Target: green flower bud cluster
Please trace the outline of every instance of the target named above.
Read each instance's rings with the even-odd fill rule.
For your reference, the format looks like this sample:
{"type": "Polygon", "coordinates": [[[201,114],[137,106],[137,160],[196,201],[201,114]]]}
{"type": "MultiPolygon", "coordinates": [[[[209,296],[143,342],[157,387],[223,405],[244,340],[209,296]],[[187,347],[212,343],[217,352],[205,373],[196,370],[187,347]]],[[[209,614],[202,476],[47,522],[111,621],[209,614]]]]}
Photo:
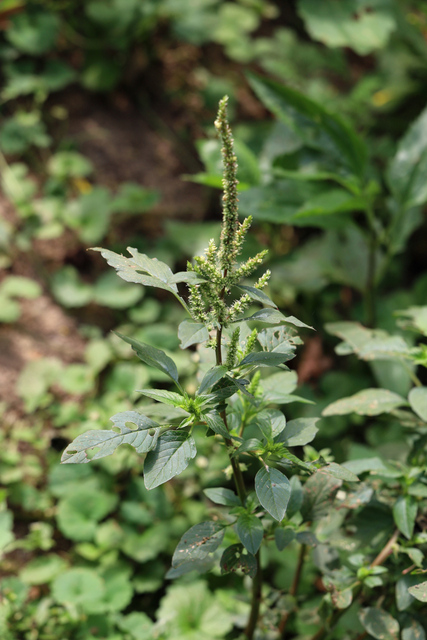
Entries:
{"type": "Polygon", "coordinates": [[[235,366],[237,358],[238,350],[240,335],[240,328],[235,329],[227,346],[227,354],[226,365],[230,370],[235,366]]]}
{"type": "MultiPolygon", "coordinates": [[[[266,257],[266,250],[238,265],[237,259],[241,252],[245,238],[252,221],[251,217],[246,218],[241,224],[238,219],[237,176],[237,165],[232,134],[227,118],[227,108],[228,96],[221,99],[215,126],[222,143],[223,173],[223,220],[219,248],[212,239],[203,256],[196,257],[193,264],[188,264],[188,270],[196,273],[204,282],[194,285],[190,285],[189,308],[192,316],[196,321],[205,323],[209,329],[221,329],[226,327],[243,313],[250,303],[251,297],[245,293],[238,299],[227,303],[227,297],[233,287],[239,284],[242,279],[250,276],[266,257]]],[[[268,270],[255,284],[256,288],[261,289],[266,285],[271,273],[268,270]]]]}

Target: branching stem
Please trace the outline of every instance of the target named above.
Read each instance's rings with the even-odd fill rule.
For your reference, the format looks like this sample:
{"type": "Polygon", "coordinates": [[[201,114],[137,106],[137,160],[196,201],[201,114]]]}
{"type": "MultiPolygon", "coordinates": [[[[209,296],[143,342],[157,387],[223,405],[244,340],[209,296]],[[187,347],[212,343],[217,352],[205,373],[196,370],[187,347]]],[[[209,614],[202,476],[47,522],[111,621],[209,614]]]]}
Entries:
{"type": "MultiPolygon", "coordinates": [[[[345,609],[336,609],[327,622],[310,640],[324,640],[331,633],[343,614],[347,612],[361,592],[364,584],[358,582],[354,588],[352,603],[345,609]]],[[[385,562],[392,552],[399,535],[399,531],[395,530],[391,537],[370,565],[370,567],[380,566],[385,562]]]]}
{"type": "Polygon", "coordinates": [[[365,299],[366,315],[365,320],[368,327],[372,327],[375,325],[376,317],[376,302],[375,298],[376,292],[376,268],[377,236],[375,227],[374,214],[371,203],[368,201],[366,208],[366,217],[368,222],[370,234],[367,273],[367,278],[365,288],[365,299]]]}
{"type": "MultiPolygon", "coordinates": [[[[247,626],[245,630],[245,635],[248,640],[252,640],[258,619],[261,599],[262,583],[262,576],[260,558],[260,550],[256,553],[257,567],[257,571],[252,584],[252,589],[251,610],[247,626]]],[[[245,505],[247,495],[241,470],[238,461],[232,456],[232,441],[228,439],[224,439],[228,448],[230,461],[237,493],[243,505],[245,505]]],[[[220,325],[217,331],[216,342],[216,365],[222,365],[222,326],[220,325]]],[[[220,414],[227,430],[228,430],[227,418],[225,410],[220,414]]],[[[222,289],[220,296],[222,300],[226,291],[222,289]]]]}
{"type": "Polygon", "coordinates": [[[252,587],[252,591],[251,610],[247,626],[244,633],[248,640],[252,640],[258,620],[262,594],[262,572],[260,558],[260,551],[259,549],[256,555],[257,567],[257,572],[253,580],[252,587]]]}
{"type": "MultiPolygon", "coordinates": [[[[306,555],[307,547],[303,544],[300,548],[298,560],[297,565],[292,584],[289,590],[289,595],[296,596],[298,589],[302,572],[303,567],[306,555]]],[[[286,611],[283,615],[280,621],[278,629],[280,634],[280,638],[283,640],[285,639],[286,628],[289,617],[290,617],[291,611],[286,611]]]]}

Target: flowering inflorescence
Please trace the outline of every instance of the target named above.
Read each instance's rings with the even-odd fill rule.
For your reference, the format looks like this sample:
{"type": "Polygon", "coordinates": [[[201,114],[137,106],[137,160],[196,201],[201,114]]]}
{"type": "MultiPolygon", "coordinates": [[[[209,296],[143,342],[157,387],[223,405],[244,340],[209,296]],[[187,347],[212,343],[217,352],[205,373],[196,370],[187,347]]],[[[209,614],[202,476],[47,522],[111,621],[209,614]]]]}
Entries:
{"type": "MultiPolygon", "coordinates": [[[[193,264],[188,264],[188,270],[193,271],[205,281],[195,285],[190,285],[189,308],[194,319],[216,329],[224,327],[238,318],[250,304],[251,298],[246,293],[229,305],[225,300],[232,288],[244,278],[250,276],[265,258],[267,251],[262,251],[255,256],[238,265],[237,259],[241,252],[245,238],[252,221],[251,217],[246,218],[241,224],[238,219],[237,176],[237,164],[231,131],[227,118],[227,105],[228,99],[226,95],[220,102],[215,126],[222,143],[223,173],[223,220],[219,248],[212,239],[203,256],[196,257],[193,264]]],[[[270,275],[268,271],[258,279],[254,287],[261,289],[266,285],[270,275]]]]}
{"type": "Polygon", "coordinates": [[[236,363],[240,338],[240,328],[235,329],[227,346],[227,354],[226,365],[230,370],[234,367],[236,363]]]}

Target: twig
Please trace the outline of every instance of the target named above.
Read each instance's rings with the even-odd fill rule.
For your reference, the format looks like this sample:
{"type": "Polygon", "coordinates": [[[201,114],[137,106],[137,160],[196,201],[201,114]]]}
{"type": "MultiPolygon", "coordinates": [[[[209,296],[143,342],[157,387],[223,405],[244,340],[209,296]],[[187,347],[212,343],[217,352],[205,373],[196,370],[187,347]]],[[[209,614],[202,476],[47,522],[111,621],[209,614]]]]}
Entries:
{"type": "MultiPolygon", "coordinates": [[[[305,544],[302,544],[300,548],[298,560],[296,569],[293,581],[291,586],[289,590],[289,595],[296,596],[301,576],[307,548],[305,544]]],[[[286,628],[289,617],[290,617],[291,611],[286,611],[283,615],[281,619],[279,624],[278,629],[281,635],[279,636],[284,640],[285,638],[286,628]]]]}
{"type": "Polygon", "coordinates": [[[387,558],[391,555],[394,546],[397,540],[399,535],[399,530],[398,532],[397,528],[387,543],[374,560],[370,565],[370,567],[381,566],[387,558]]]}
{"type": "MultiPolygon", "coordinates": [[[[363,587],[362,583],[357,583],[354,589],[352,603],[345,609],[336,609],[329,620],[310,640],[324,640],[334,628],[343,614],[347,612],[361,592],[363,587]]],[[[399,531],[395,529],[395,531],[389,540],[370,565],[370,567],[373,567],[382,565],[392,553],[393,549],[399,535],[399,531]]]]}
{"type": "Polygon", "coordinates": [[[259,549],[256,555],[257,565],[257,572],[253,580],[252,587],[252,596],[250,616],[244,633],[248,640],[252,640],[256,627],[259,616],[259,612],[262,592],[262,574],[260,558],[260,551],[259,549]]]}

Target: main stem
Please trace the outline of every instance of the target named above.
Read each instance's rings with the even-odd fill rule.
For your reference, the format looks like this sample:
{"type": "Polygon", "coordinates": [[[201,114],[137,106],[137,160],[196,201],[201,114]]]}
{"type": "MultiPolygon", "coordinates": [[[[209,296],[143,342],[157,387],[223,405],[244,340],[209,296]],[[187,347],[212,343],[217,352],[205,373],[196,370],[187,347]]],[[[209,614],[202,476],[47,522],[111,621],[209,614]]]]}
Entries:
{"type": "Polygon", "coordinates": [[[367,278],[365,288],[365,320],[368,327],[374,327],[376,319],[376,290],[376,282],[375,284],[376,268],[377,236],[375,228],[374,214],[371,203],[368,201],[366,208],[366,217],[368,222],[370,234],[367,273],[367,278]]]}
{"type": "MultiPolygon", "coordinates": [[[[256,627],[259,615],[262,587],[262,577],[260,555],[260,550],[256,553],[257,571],[252,583],[252,594],[250,615],[247,626],[244,633],[248,640],[252,640],[256,627]]],[[[229,439],[225,439],[229,454],[230,461],[237,493],[241,501],[242,505],[245,505],[247,495],[241,470],[238,461],[232,456],[232,441],[229,439]]],[[[216,344],[216,362],[217,366],[222,365],[222,326],[220,325],[217,331],[216,344]]],[[[220,415],[228,431],[226,411],[223,410],[220,415]]],[[[224,289],[221,293],[222,298],[225,293],[224,289]]]]}
{"type": "Polygon", "coordinates": [[[257,565],[257,572],[253,580],[252,587],[252,591],[251,610],[247,626],[244,633],[246,637],[250,640],[252,639],[258,622],[261,599],[262,591],[262,574],[260,558],[260,551],[259,549],[256,555],[257,565]]]}

